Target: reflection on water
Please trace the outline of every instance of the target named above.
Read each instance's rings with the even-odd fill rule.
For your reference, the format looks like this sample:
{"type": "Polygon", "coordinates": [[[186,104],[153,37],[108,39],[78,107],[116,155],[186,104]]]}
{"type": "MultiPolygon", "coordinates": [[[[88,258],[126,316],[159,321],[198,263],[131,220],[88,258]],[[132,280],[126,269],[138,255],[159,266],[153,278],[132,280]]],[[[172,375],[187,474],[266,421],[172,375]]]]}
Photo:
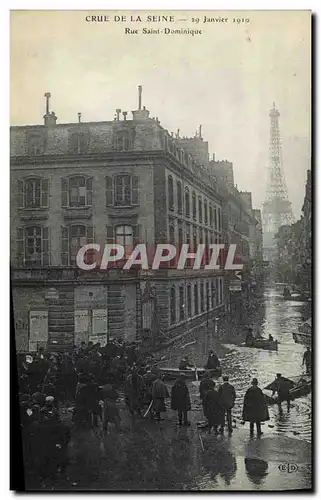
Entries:
{"type": "Polygon", "coordinates": [[[246,470],[246,474],[253,484],[260,485],[262,484],[264,478],[267,476],[268,472],[268,463],[265,461],[260,459],[252,458],[245,458],[244,461],[246,470]]]}

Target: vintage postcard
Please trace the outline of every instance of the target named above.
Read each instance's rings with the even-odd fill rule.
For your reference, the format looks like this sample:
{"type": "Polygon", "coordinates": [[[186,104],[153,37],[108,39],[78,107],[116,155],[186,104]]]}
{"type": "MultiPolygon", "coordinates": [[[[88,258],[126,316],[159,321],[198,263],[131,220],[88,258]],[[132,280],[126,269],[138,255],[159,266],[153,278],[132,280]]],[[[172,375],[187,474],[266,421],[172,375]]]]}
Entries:
{"type": "Polygon", "coordinates": [[[16,376],[12,386],[19,397],[17,438],[23,448],[23,489],[30,491],[287,491],[312,489],[312,391],[311,184],[311,11],[21,11],[11,11],[10,59],[11,65],[10,175],[11,179],[11,273],[16,376]]]}

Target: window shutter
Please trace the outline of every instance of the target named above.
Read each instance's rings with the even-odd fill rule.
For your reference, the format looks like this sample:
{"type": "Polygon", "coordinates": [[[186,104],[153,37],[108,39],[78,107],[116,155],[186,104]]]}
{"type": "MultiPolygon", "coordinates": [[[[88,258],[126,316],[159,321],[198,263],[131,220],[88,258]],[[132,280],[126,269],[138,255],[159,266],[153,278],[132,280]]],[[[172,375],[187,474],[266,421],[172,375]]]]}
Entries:
{"type": "Polygon", "coordinates": [[[66,227],[62,227],[62,235],[61,254],[61,261],[63,266],[69,265],[69,229],[66,227]]]}
{"type": "Polygon", "coordinates": [[[86,181],[86,185],[87,195],[86,205],[91,206],[92,204],[92,178],[88,178],[86,181]]]}
{"type": "Polygon", "coordinates": [[[114,242],[114,227],[112,226],[107,226],[107,244],[113,244],[114,242]]]}
{"type": "Polygon", "coordinates": [[[41,184],[41,207],[43,207],[45,208],[49,206],[49,183],[48,179],[42,179],[41,184]]]}
{"type": "Polygon", "coordinates": [[[48,227],[44,227],[43,229],[42,227],[42,263],[45,267],[46,266],[50,265],[50,243],[49,236],[50,232],[48,227]]]}
{"type": "Polygon", "coordinates": [[[86,231],[87,244],[95,242],[94,241],[94,230],[93,226],[87,226],[86,231]]]}
{"type": "Polygon", "coordinates": [[[18,207],[20,208],[24,208],[25,203],[24,202],[24,182],[20,180],[17,181],[18,191],[18,207]]]}
{"type": "Polygon", "coordinates": [[[67,207],[68,205],[68,179],[62,178],[61,181],[61,189],[62,203],[62,207],[67,207]]]}
{"type": "Polygon", "coordinates": [[[24,229],[18,227],[17,232],[17,262],[18,266],[22,266],[24,265],[25,255],[25,240],[24,229]]]}
{"type": "Polygon", "coordinates": [[[137,176],[133,176],[132,179],[132,191],[131,196],[132,194],[132,199],[131,201],[133,205],[138,205],[139,203],[139,179],[137,176]]]}
{"type": "Polygon", "coordinates": [[[111,206],[114,204],[113,197],[113,181],[111,177],[106,176],[105,180],[106,184],[106,206],[111,206]]]}
{"type": "Polygon", "coordinates": [[[133,226],[133,242],[134,246],[141,242],[141,225],[138,224],[133,226]]]}

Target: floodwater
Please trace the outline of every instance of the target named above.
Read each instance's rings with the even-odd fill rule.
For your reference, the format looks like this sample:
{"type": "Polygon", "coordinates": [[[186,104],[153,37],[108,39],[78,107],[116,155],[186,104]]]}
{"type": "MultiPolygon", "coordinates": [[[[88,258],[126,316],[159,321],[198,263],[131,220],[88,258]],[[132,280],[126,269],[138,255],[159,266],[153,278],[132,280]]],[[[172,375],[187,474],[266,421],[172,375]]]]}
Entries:
{"type": "Polygon", "coordinates": [[[80,433],[74,431],[70,447],[70,464],[67,469],[67,476],[59,480],[52,488],[58,490],[161,491],[260,490],[265,491],[311,489],[311,395],[292,401],[289,414],[284,403],[283,415],[279,414],[277,406],[269,407],[270,421],[264,423],[262,429],[264,433],[261,438],[249,436],[248,424],[242,424],[241,414],[244,394],[253,377],[257,377],[261,388],[270,383],[278,372],[287,377],[303,374],[302,359],[304,347],[294,343],[292,336],[302,321],[304,304],[285,300],[273,290],[267,290],[260,305],[258,303],[251,325],[255,331],[266,337],[270,334],[280,342],[278,352],[273,352],[240,347],[244,335],[241,331],[210,325],[185,337],[163,352],[163,366],[177,366],[184,353],[198,366],[204,366],[209,348],[215,349],[221,360],[224,374],[229,375],[230,381],[236,388],[237,398],[234,410],[234,431],[232,435],[209,435],[206,429],[197,428],[197,422],[204,420],[199,397],[199,381],[188,381],[192,407],[189,417],[192,426],[185,428],[177,427],[177,414],[170,410],[169,400],[163,422],[158,424],[148,419],[131,420],[121,401],[122,432],[118,435],[112,425],[106,438],[91,430],[80,433]]]}
{"type": "MultiPolygon", "coordinates": [[[[262,389],[273,381],[277,372],[288,378],[305,373],[305,367],[302,367],[302,360],[305,347],[294,343],[292,333],[297,331],[299,326],[302,322],[302,310],[305,305],[301,302],[283,300],[282,294],[270,289],[265,292],[261,306],[257,308],[257,315],[249,326],[253,328],[254,334],[259,333],[267,339],[270,333],[279,343],[278,351],[268,351],[236,345],[244,341],[244,332],[236,331],[233,336],[227,331],[221,332],[218,326],[216,334],[211,328],[196,332],[193,336],[195,344],[184,347],[189,340],[184,339],[176,349],[169,350],[165,365],[176,366],[184,353],[198,366],[203,366],[206,361],[206,356],[209,349],[217,350],[224,374],[228,375],[230,383],[234,385],[237,394],[237,398],[234,410],[234,418],[240,422],[245,391],[251,384],[251,380],[256,376],[262,389]],[[217,348],[218,338],[223,345],[224,355],[220,355],[221,347],[217,348]]],[[[289,437],[296,437],[311,442],[311,394],[291,402],[291,409],[287,414],[286,403],[283,403],[283,412],[281,416],[277,406],[269,407],[270,415],[270,421],[265,424],[264,433],[271,435],[283,435],[289,437]]]]}

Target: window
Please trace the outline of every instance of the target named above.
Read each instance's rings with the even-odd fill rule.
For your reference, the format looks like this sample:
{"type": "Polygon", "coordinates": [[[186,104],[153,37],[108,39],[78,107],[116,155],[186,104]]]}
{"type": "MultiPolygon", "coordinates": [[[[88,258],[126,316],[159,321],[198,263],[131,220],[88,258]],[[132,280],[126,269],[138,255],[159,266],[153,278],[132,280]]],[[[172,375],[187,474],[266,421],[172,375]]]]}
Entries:
{"type": "Polygon", "coordinates": [[[115,233],[116,239],[116,244],[122,245],[125,247],[133,247],[133,230],[132,226],[116,226],[116,235],[115,233]]]}
{"type": "Polygon", "coordinates": [[[200,296],[201,308],[201,312],[204,312],[205,308],[204,295],[204,284],[205,283],[201,282],[200,287],[200,296]]]}
{"type": "Polygon", "coordinates": [[[131,139],[130,135],[128,131],[118,131],[115,135],[114,137],[113,146],[117,151],[126,151],[130,149],[131,149],[131,139]]]}
{"type": "Polygon", "coordinates": [[[70,151],[74,154],[79,154],[86,153],[88,152],[89,144],[89,134],[84,132],[78,132],[76,133],[72,133],[70,137],[70,151]]]}
{"type": "Polygon", "coordinates": [[[49,229],[46,227],[33,226],[22,229],[18,229],[17,250],[17,257],[18,265],[33,266],[42,265],[44,266],[49,265],[49,229]]]}
{"type": "Polygon", "coordinates": [[[114,244],[114,243],[122,245],[126,247],[132,247],[139,243],[141,229],[140,225],[131,225],[133,226],[125,225],[121,225],[117,226],[107,226],[107,232],[106,243],[110,244],[114,244]]]}
{"type": "Polygon", "coordinates": [[[209,286],[209,282],[206,282],[206,310],[210,310],[210,295],[209,286]]]}
{"type": "Polygon", "coordinates": [[[188,317],[191,317],[192,315],[192,301],[191,290],[191,286],[189,283],[187,286],[187,313],[188,317]]]}
{"type": "Polygon", "coordinates": [[[183,228],[181,224],[179,224],[178,229],[178,245],[179,249],[181,249],[184,241],[183,232],[183,228]]]}
{"type": "Polygon", "coordinates": [[[209,205],[209,224],[212,229],[213,223],[213,209],[212,205],[209,205]]]}
{"type": "Polygon", "coordinates": [[[197,213],[196,204],[196,196],[195,191],[193,191],[192,196],[192,209],[193,219],[196,220],[196,211],[197,213]]]}
{"type": "Polygon", "coordinates": [[[221,231],[221,210],[219,207],[217,211],[218,215],[218,224],[217,222],[218,231],[221,231]]]}
{"type": "Polygon", "coordinates": [[[204,222],[206,226],[208,223],[208,209],[207,200],[204,200],[204,222]]]}
{"type": "Polygon", "coordinates": [[[193,251],[196,252],[197,246],[197,227],[195,226],[193,226],[193,251]]]}
{"type": "Polygon", "coordinates": [[[174,285],[171,289],[170,296],[170,314],[171,324],[175,324],[176,322],[176,291],[174,285]]]}
{"type": "Polygon", "coordinates": [[[185,309],[184,292],[184,288],[185,287],[181,286],[179,288],[179,305],[180,317],[180,321],[184,321],[185,317],[185,309]]]}
{"type": "Polygon", "coordinates": [[[191,237],[190,233],[191,229],[190,224],[186,224],[186,231],[185,240],[186,244],[188,244],[190,248],[191,241],[191,237]]]}
{"type": "MultiPolygon", "coordinates": [[[[93,242],[93,226],[77,225],[73,225],[69,227],[62,227],[62,265],[76,265],[76,258],[77,254],[81,247],[85,245],[93,242]]],[[[93,252],[87,252],[85,262],[89,264],[89,263],[93,262],[93,252]]]]}
{"type": "Polygon", "coordinates": [[[203,242],[203,230],[200,226],[199,228],[199,244],[202,244],[203,242]]]}
{"type": "Polygon", "coordinates": [[[29,156],[43,155],[44,154],[45,146],[45,142],[43,136],[39,135],[29,136],[28,146],[28,150],[29,156]]]}
{"type": "Polygon", "coordinates": [[[174,221],[171,221],[169,227],[169,242],[171,245],[175,245],[176,243],[175,232],[175,228],[174,221]]]}
{"type": "Polygon", "coordinates": [[[209,245],[209,235],[208,230],[205,230],[205,250],[204,252],[206,263],[209,263],[210,252],[209,245]]]}
{"type": "Polygon", "coordinates": [[[215,205],[214,210],[214,230],[217,230],[217,209],[215,205]]]}
{"type": "Polygon", "coordinates": [[[198,284],[195,284],[194,287],[194,314],[197,315],[199,314],[199,297],[198,288],[198,284]]]}
{"type": "Polygon", "coordinates": [[[139,205],[139,181],[138,177],[132,175],[126,174],[124,175],[119,175],[114,177],[114,180],[110,177],[105,177],[106,202],[106,206],[124,206],[139,205]]]}
{"type": "Polygon", "coordinates": [[[185,189],[185,215],[188,219],[190,216],[190,194],[189,189],[187,186],[185,189]]]}
{"type": "Polygon", "coordinates": [[[202,209],[203,205],[202,204],[202,198],[200,197],[198,199],[198,203],[199,217],[199,221],[201,224],[203,220],[202,209]]]}
{"type": "Polygon", "coordinates": [[[74,177],[66,178],[62,178],[61,182],[62,186],[62,207],[73,207],[92,206],[92,178],[88,178],[84,176],[76,176],[74,177]]]}
{"type": "Polygon", "coordinates": [[[49,204],[49,183],[47,179],[35,178],[31,178],[27,179],[18,181],[18,206],[21,208],[48,208],[49,204]]]}
{"type": "Polygon", "coordinates": [[[168,176],[168,205],[170,210],[174,210],[174,195],[173,184],[173,180],[172,176],[168,176]]]}
{"type": "Polygon", "coordinates": [[[212,279],[211,288],[212,306],[213,308],[216,307],[217,303],[216,289],[216,285],[215,280],[216,282],[215,278],[213,281],[212,279]]]}
{"type": "Polygon", "coordinates": [[[182,202],[183,204],[182,195],[182,186],[180,181],[178,181],[177,184],[177,210],[179,214],[182,214],[182,202]]]}

